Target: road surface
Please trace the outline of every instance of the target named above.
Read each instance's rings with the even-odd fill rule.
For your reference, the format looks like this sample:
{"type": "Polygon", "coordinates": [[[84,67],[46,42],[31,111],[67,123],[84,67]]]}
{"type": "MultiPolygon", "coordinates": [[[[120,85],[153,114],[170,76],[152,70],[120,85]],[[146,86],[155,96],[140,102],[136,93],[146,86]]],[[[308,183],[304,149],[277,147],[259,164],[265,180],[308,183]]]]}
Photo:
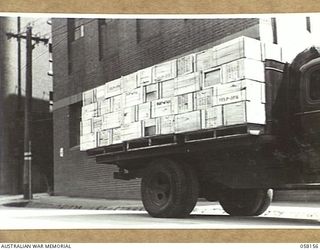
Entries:
{"type": "Polygon", "coordinates": [[[320,228],[320,210],[317,204],[305,206],[301,206],[301,204],[287,203],[279,203],[269,207],[266,213],[258,217],[232,217],[227,215],[217,203],[209,206],[197,206],[190,217],[182,219],[163,219],[153,218],[143,211],[121,211],[99,210],[71,209],[55,209],[11,207],[0,206],[0,230],[3,229],[120,229],[124,228],[129,229],[133,228],[146,229],[152,228],[157,229],[231,229],[272,228],[320,228]]]}

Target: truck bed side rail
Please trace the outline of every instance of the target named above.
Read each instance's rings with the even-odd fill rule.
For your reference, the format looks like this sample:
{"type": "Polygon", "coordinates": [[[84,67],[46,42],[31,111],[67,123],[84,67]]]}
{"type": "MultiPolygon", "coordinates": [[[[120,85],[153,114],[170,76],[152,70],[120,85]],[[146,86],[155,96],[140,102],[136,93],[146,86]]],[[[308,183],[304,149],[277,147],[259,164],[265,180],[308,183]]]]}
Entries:
{"type": "Polygon", "coordinates": [[[200,151],[207,151],[219,147],[231,147],[244,145],[243,144],[246,139],[250,145],[258,140],[259,141],[264,140],[265,142],[270,141],[271,136],[263,135],[263,126],[261,126],[250,124],[238,126],[232,126],[221,129],[217,129],[203,130],[190,133],[180,134],[173,134],[146,138],[142,138],[137,140],[127,141],[120,144],[88,150],[87,154],[92,157],[95,157],[97,163],[115,163],[124,160],[135,159],[167,155],[177,154],[200,151]]]}

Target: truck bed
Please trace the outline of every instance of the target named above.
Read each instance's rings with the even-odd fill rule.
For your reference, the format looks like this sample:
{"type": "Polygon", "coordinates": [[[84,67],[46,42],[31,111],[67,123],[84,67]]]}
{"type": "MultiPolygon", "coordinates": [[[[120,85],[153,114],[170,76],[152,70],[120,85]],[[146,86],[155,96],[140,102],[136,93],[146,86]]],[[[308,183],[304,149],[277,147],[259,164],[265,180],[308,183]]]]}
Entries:
{"type": "Polygon", "coordinates": [[[180,134],[163,135],[143,138],[124,142],[120,144],[92,149],[87,151],[88,156],[95,158],[97,163],[104,164],[117,164],[122,161],[137,159],[148,158],[158,156],[158,157],[171,155],[197,152],[201,151],[202,152],[225,148],[240,147],[258,145],[275,142],[275,138],[272,136],[264,134],[264,126],[260,126],[252,124],[245,124],[240,125],[192,132],[180,134]]]}

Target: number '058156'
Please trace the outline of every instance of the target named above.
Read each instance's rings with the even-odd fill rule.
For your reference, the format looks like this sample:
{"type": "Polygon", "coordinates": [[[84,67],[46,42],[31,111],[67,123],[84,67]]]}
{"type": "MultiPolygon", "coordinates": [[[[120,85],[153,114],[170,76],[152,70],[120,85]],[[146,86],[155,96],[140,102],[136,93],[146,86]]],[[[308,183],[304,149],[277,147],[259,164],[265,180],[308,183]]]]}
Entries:
{"type": "Polygon", "coordinates": [[[309,243],[302,243],[304,244],[300,244],[300,248],[305,249],[318,249],[318,244],[312,243],[313,244],[309,243]]]}

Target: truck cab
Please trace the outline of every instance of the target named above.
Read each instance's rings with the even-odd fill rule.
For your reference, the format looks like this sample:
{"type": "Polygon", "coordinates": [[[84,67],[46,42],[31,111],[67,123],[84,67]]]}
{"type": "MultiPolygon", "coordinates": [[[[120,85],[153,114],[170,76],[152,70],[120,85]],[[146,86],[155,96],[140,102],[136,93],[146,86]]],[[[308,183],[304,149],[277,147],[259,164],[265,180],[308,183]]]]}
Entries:
{"type": "MultiPolygon", "coordinates": [[[[303,159],[301,168],[304,169],[306,173],[305,181],[310,182],[320,182],[319,178],[320,174],[320,58],[316,57],[300,67],[301,76],[297,84],[299,87],[299,106],[297,110],[294,114],[294,119],[299,126],[296,129],[296,140],[300,147],[302,160],[303,159]]],[[[319,56],[319,50],[312,48],[309,50],[314,50],[314,54],[319,56]]]]}

